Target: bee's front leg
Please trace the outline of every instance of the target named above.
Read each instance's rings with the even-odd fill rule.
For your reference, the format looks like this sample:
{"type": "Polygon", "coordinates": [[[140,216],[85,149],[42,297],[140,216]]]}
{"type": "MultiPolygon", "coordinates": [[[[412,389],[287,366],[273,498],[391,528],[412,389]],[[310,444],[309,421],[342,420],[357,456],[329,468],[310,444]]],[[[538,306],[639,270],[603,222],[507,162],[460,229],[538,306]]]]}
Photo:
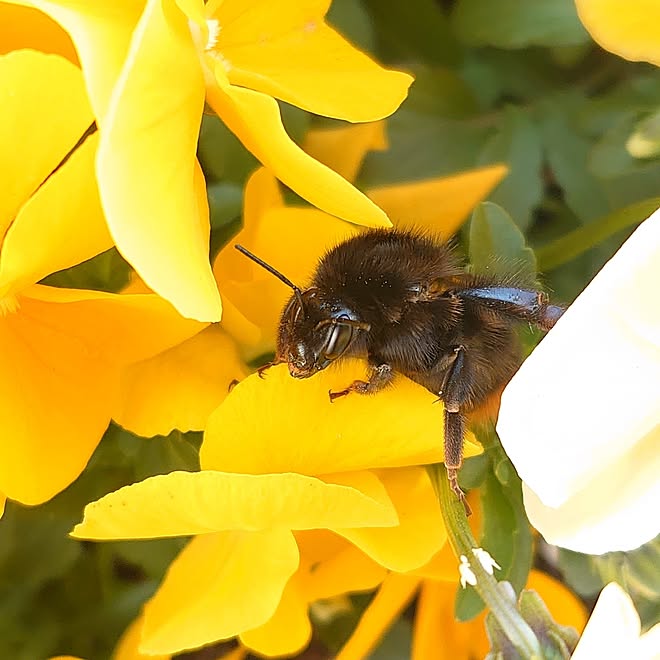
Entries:
{"type": "Polygon", "coordinates": [[[276,357],[270,362],[257,368],[257,371],[259,378],[264,379],[265,377],[266,371],[272,367],[286,362],[286,359],[278,356],[274,356],[276,357]]]}
{"type": "Polygon", "coordinates": [[[345,389],[337,392],[329,391],[330,403],[336,399],[347,395],[351,392],[355,392],[361,394],[372,394],[382,389],[391,383],[394,375],[392,368],[389,364],[370,365],[368,381],[357,380],[352,383],[345,389]]]}

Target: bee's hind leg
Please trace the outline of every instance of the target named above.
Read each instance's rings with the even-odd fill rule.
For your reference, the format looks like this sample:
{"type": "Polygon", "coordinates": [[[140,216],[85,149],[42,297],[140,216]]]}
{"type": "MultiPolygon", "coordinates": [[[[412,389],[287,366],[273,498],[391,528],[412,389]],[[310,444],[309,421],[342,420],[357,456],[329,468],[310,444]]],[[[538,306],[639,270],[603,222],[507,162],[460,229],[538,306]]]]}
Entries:
{"type": "Polygon", "coordinates": [[[445,380],[442,395],[445,407],[444,422],[444,461],[450,485],[452,490],[463,504],[467,515],[471,515],[471,509],[467,502],[465,495],[458,482],[458,473],[463,461],[463,450],[466,422],[465,416],[461,409],[464,403],[465,393],[464,381],[465,350],[464,346],[457,346],[454,350],[453,361],[445,380]]]}

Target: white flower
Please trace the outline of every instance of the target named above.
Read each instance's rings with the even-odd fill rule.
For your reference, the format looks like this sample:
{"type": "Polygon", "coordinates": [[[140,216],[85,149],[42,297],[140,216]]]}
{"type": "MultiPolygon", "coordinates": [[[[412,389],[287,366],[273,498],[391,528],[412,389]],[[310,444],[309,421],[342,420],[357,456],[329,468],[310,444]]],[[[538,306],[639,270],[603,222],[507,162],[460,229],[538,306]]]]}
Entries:
{"type": "Polygon", "coordinates": [[[504,391],[497,429],[503,445],[524,482],[525,504],[530,520],[549,542],[583,552],[597,554],[615,550],[630,550],[654,538],[660,530],[660,518],[656,515],[660,494],[660,210],[645,221],[600,272],[523,365],[504,391]]]}
{"type": "Polygon", "coordinates": [[[656,625],[650,630],[640,637],[640,619],[630,598],[617,583],[610,583],[602,591],[571,660],[592,660],[596,658],[624,658],[628,660],[657,660],[660,656],[660,624],[656,625]]]}
{"type": "Polygon", "coordinates": [[[467,583],[474,587],[477,583],[477,579],[471,567],[468,559],[465,555],[461,555],[459,567],[460,581],[462,588],[466,588],[467,583]]]}

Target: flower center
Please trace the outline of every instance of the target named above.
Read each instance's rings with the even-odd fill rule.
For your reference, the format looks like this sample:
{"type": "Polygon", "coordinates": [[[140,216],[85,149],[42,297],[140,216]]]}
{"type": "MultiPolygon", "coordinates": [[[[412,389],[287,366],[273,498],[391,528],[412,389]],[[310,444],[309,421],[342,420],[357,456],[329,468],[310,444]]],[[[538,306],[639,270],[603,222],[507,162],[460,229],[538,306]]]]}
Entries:
{"type": "Polygon", "coordinates": [[[218,40],[222,27],[217,19],[207,19],[203,26],[189,19],[189,28],[195,45],[197,50],[205,80],[208,85],[217,83],[216,79],[215,62],[219,62],[226,71],[230,70],[231,64],[217,48],[218,40]]]}

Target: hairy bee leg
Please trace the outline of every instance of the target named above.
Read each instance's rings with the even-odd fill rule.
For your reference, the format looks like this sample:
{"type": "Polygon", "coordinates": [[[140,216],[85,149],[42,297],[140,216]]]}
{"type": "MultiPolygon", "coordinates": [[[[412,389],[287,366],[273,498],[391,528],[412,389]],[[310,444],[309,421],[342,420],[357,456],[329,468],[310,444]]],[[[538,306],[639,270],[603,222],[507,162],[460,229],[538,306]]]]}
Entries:
{"type": "Polygon", "coordinates": [[[463,372],[465,361],[465,350],[463,346],[456,346],[454,350],[453,363],[449,370],[443,386],[442,397],[445,405],[444,426],[444,460],[451,488],[458,498],[463,503],[467,515],[471,515],[471,510],[468,504],[464,493],[458,483],[458,473],[463,461],[463,449],[466,423],[465,416],[461,411],[463,401],[460,390],[461,381],[464,376],[463,372]]]}
{"type": "Polygon", "coordinates": [[[445,411],[444,426],[445,433],[444,450],[444,461],[447,471],[449,483],[452,490],[463,504],[467,515],[471,515],[472,512],[465,495],[458,482],[458,473],[462,463],[463,446],[465,430],[465,418],[463,414],[459,412],[449,412],[445,411]]]}
{"type": "Polygon", "coordinates": [[[376,366],[372,366],[369,373],[368,381],[357,380],[350,384],[346,389],[335,392],[329,391],[329,397],[331,402],[338,398],[345,396],[352,392],[363,394],[372,394],[386,387],[393,380],[393,372],[390,364],[381,364],[376,366]]]}

